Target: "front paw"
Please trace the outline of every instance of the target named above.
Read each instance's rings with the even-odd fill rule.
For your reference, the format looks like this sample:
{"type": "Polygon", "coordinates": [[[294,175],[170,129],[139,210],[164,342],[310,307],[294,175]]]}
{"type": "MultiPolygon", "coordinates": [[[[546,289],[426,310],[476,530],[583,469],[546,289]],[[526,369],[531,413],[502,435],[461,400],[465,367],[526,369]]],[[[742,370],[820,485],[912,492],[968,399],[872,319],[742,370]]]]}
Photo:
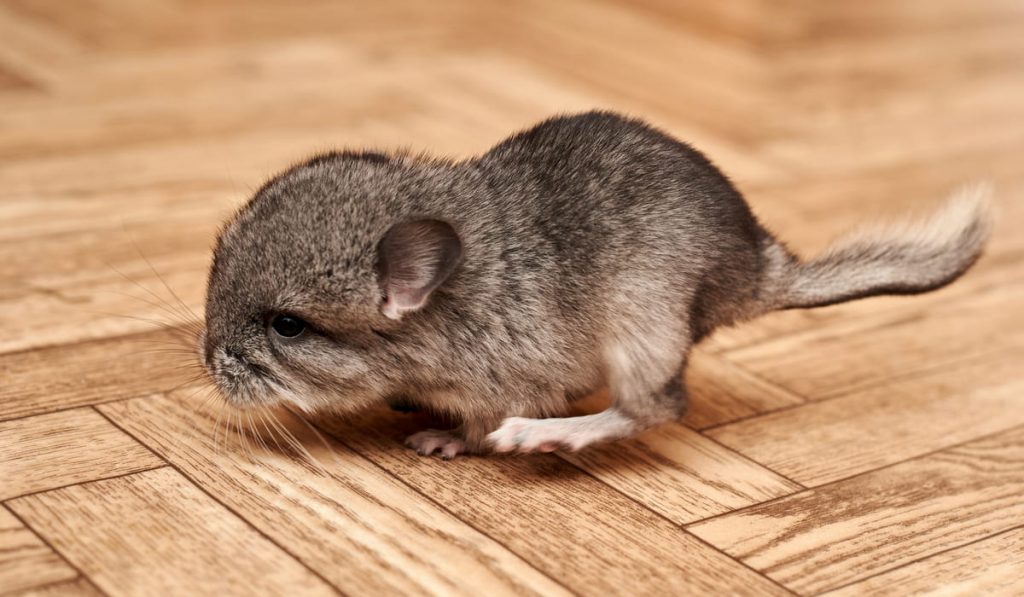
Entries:
{"type": "Polygon", "coordinates": [[[466,453],[466,444],[464,440],[451,431],[429,429],[410,435],[405,441],[405,445],[416,450],[420,456],[430,456],[436,452],[443,460],[449,460],[461,453],[466,453]]]}
{"type": "Polygon", "coordinates": [[[558,426],[557,419],[546,420],[517,417],[511,417],[504,420],[499,428],[486,437],[493,450],[500,453],[517,452],[523,453],[538,452],[552,452],[565,448],[573,449],[563,441],[558,426]]]}

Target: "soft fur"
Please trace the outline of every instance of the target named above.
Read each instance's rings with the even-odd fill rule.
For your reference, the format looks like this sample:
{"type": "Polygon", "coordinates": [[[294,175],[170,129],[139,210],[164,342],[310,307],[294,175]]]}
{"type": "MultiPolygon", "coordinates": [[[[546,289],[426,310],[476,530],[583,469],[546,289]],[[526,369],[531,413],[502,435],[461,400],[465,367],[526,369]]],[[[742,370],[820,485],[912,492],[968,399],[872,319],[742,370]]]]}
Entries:
{"type": "Polygon", "coordinates": [[[846,240],[814,261],[802,263],[759,224],[736,189],[701,153],[641,122],[609,113],[597,112],[551,119],[505,140],[480,157],[460,162],[366,153],[331,153],[294,167],[268,183],[224,228],[213,256],[201,353],[208,370],[229,401],[243,407],[287,401],[307,411],[347,412],[394,398],[462,420],[456,432],[424,432],[409,439],[416,449],[449,457],[461,451],[577,449],[594,442],[616,439],[679,416],[687,404],[681,377],[690,348],[714,329],[777,309],[818,306],[879,294],[924,292],[945,285],[963,273],[978,257],[990,228],[982,189],[966,192],[938,217],[924,225],[846,240]],[[614,400],[609,411],[588,417],[541,419],[562,414],[569,398],[581,396],[608,384],[614,400]],[[268,325],[279,312],[301,317],[311,327],[297,338],[281,338],[268,325]]]}

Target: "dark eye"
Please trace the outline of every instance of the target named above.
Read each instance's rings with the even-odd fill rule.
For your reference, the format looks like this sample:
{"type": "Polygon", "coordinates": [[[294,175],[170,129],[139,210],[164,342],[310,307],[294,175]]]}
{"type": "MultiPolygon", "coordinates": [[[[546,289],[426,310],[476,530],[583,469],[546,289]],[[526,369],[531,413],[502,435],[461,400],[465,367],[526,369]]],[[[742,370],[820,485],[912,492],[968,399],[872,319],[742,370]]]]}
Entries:
{"type": "Polygon", "coordinates": [[[301,319],[288,315],[276,315],[270,324],[276,333],[283,337],[292,338],[301,334],[306,329],[306,323],[301,319]]]}

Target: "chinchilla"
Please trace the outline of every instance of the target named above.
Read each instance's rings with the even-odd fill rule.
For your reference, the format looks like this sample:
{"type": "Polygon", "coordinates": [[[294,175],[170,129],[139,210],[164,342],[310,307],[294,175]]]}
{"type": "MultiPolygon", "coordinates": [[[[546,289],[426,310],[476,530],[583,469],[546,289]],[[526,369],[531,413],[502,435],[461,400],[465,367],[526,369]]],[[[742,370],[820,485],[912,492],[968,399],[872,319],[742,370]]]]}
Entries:
{"type": "Polygon", "coordinates": [[[780,309],[817,307],[876,295],[925,293],[951,283],[977,261],[992,225],[986,187],[964,188],[931,218],[914,224],[881,228],[843,238],[813,260],[799,259],[760,224],[731,182],[702,153],[640,121],[601,111],[553,118],[506,139],[479,157],[461,161],[372,152],[340,152],[317,156],[271,179],[225,226],[215,246],[199,357],[230,404],[243,408],[286,403],[306,411],[344,413],[393,399],[461,421],[457,430],[417,432],[407,442],[422,453],[449,458],[461,452],[577,450],[593,443],[619,439],[681,416],[687,404],[683,373],[689,351],[713,330],[780,309]],[[611,391],[612,406],[597,414],[564,418],[568,401],[605,386],[611,391]]]}

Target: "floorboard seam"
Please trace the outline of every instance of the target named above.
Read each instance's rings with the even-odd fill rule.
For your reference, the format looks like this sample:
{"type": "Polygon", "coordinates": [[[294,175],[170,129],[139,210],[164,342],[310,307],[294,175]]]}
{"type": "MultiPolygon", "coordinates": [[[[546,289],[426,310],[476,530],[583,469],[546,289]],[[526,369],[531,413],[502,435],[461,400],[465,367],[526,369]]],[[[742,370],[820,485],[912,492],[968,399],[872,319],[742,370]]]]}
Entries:
{"type": "MultiPolygon", "coordinates": [[[[33,592],[72,583],[81,580],[88,581],[92,586],[96,587],[87,577],[83,576],[79,573],[76,573],[76,577],[48,582],[17,590],[12,592],[4,591],[0,591],[0,597],[22,595],[30,591],[33,592]]],[[[58,553],[58,557],[62,557],[58,553]]]]}
{"type": "MultiPolygon", "coordinates": [[[[95,407],[153,396],[169,396],[170,394],[184,390],[196,390],[203,389],[204,385],[201,381],[186,381],[186,382],[165,390],[159,389],[144,393],[98,401],[78,404],[30,413],[7,418],[0,417],[0,424],[40,416],[69,411],[74,409],[95,407]]],[[[0,396],[0,400],[4,399],[0,396]]]]}
{"type": "Polygon", "coordinates": [[[955,546],[944,549],[919,557],[897,566],[878,571],[869,575],[815,594],[815,596],[820,595],[824,595],[863,582],[867,580],[911,565],[918,562],[949,552],[964,548],[1017,530],[1024,529],[1024,524],[1020,524],[1008,528],[955,546]]]}
{"type": "Polygon", "coordinates": [[[1024,428],[1024,424],[1013,426],[929,451],[901,460],[818,485],[806,486],[805,490],[771,499],[757,504],[752,504],[737,508],[731,511],[713,515],[699,520],[688,523],[684,526],[689,527],[729,515],[776,502],[802,493],[816,491],[840,483],[910,462],[924,458],[946,451],[956,449],[965,445],[997,436],[1020,428],[1024,428]]]}
{"type": "Polygon", "coordinates": [[[732,454],[765,470],[770,472],[801,489],[791,493],[797,493],[808,488],[807,486],[771,468],[764,464],[759,462],[731,447],[726,445],[715,438],[704,434],[701,432],[697,432],[702,436],[732,454]]]}
{"type": "Polygon", "coordinates": [[[579,467],[572,463],[562,460],[586,475],[645,510],[669,523],[674,527],[679,528],[682,532],[726,557],[792,595],[797,595],[794,591],[750,566],[741,560],[722,550],[686,529],[686,525],[677,522],[617,488],[608,484],[588,471],[579,467]]]}
{"type": "Polygon", "coordinates": [[[358,449],[332,433],[328,430],[319,426],[310,421],[309,424],[313,426],[328,437],[350,449],[361,458],[383,472],[389,477],[406,487],[460,522],[496,543],[521,560],[524,564],[563,588],[568,592],[574,595],[581,596],[579,592],[566,585],[560,580],[551,576],[545,571],[540,569],[512,548],[477,526],[457,515],[443,504],[421,491],[411,484],[388,469],[366,456],[358,449]]]}
{"type": "MultiPolygon", "coordinates": [[[[5,502],[1,507],[5,508],[13,516],[26,528],[72,569],[77,573],[79,577],[85,579],[99,594],[107,596],[108,592],[104,591],[85,574],[82,569],[78,566],[59,550],[45,537],[39,533],[24,519],[5,502]]],[[[68,579],[60,582],[68,582],[74,579],[68,579]]]]}
{"type": "Polygon", "coordinates": [[[169,465],[161,458],[162,464],[142,468],[127,472],[85,480],[28,492],[23,494],[6,498],[2,501],[5,503],[16,500],[82,485],[86,485],[99,482],[117,479],[147,472],[167,467],[169,465]]]}
{"type": "Polygon", "coordinates": [[[286,554],[340,595],[347,595],[344,591],[328,580],[320,573],[312,568],[288,548],[276,541],[261,529],[256,526],[246,517],[205,489],[198,481],[182,469],[159,454],[149,446],[97,408],[93,407],[96,411],[115,427],[142,445],[155,456],[164,462],[200,491],[216,503],[220,505],[266,540],[280,549],[286,554]]]}
{"type": "MultiPolygon", "coordinates": [[[[702,433],[719,429],[750,420],[813,405],[822,404],[851,395],[857,392],[878,387],[893,381],[904,381],[924,377],[933,372],[947,369],[952,365],[959,365],[981,360],[989,359],[993,353],[1004,353],[1007,349],[1003,348],[997,350],[975,353],[965,358],[915,369],[903,374],[898,374],[882,379],[875,383],[859,386],[845,390],[816,399],[807,397],[766,380],[753,373],[747,372],[768,384],[777,387],[782,387],[786,391],[804,399],[804,403],[788,405],[737,418],[733,420],[695,429],[702,433]]],[[[728,361],[734,365],[738,365],[732,361],[728,361]]]]}
{"type": "Polygon", "coordinates": [[[0,358],[29,354],[34,352],[64,348],[72,348],[86,344],[125,340],[129,340],[134,337],[158,334],[172,334],[176,332],[188,332],[184,324],[168,324],[170,327],[158,327],[151,329],[104,336],[82,338],[70,342],[45,344],[3,352],[0,352],[0,358]]]}
{"type": "MultiPolygon", "coordinates": [[[[926,307],[917,307],[904,316],[894,309],[890,312],[899,317],[896,321],[876,325],[869,325],[862,327],[858,331],[880,329],[891,326],[895,323],[904,322],[925,310],[932,310],[938,307],[944,307],[959,301],[985,295],[994,292],[1000,292],[1005,289],[1008,280],[1000,279],[966,291],[962,294],[958,294],[945,298],[932,298],[934,302],[926,307]]],[[[780,339],[789,339],[804,334],[810,334],[810,329],[799,329],[789,332],[784,332],[749,342],[723,348],[713,353],[719,356],[726,356],[733,353],[749,349],[780,339]]],[[[872,317],[883,317],[886,311],[871,314],[841,316],[841,320],[852,322],[872,317]]],[[[1011,274],[1008,279],[1011,284],[1022,280],[1011,274]]],[[[986,258],[990,260],[995,256],[990,255],[986,258]]]]}

